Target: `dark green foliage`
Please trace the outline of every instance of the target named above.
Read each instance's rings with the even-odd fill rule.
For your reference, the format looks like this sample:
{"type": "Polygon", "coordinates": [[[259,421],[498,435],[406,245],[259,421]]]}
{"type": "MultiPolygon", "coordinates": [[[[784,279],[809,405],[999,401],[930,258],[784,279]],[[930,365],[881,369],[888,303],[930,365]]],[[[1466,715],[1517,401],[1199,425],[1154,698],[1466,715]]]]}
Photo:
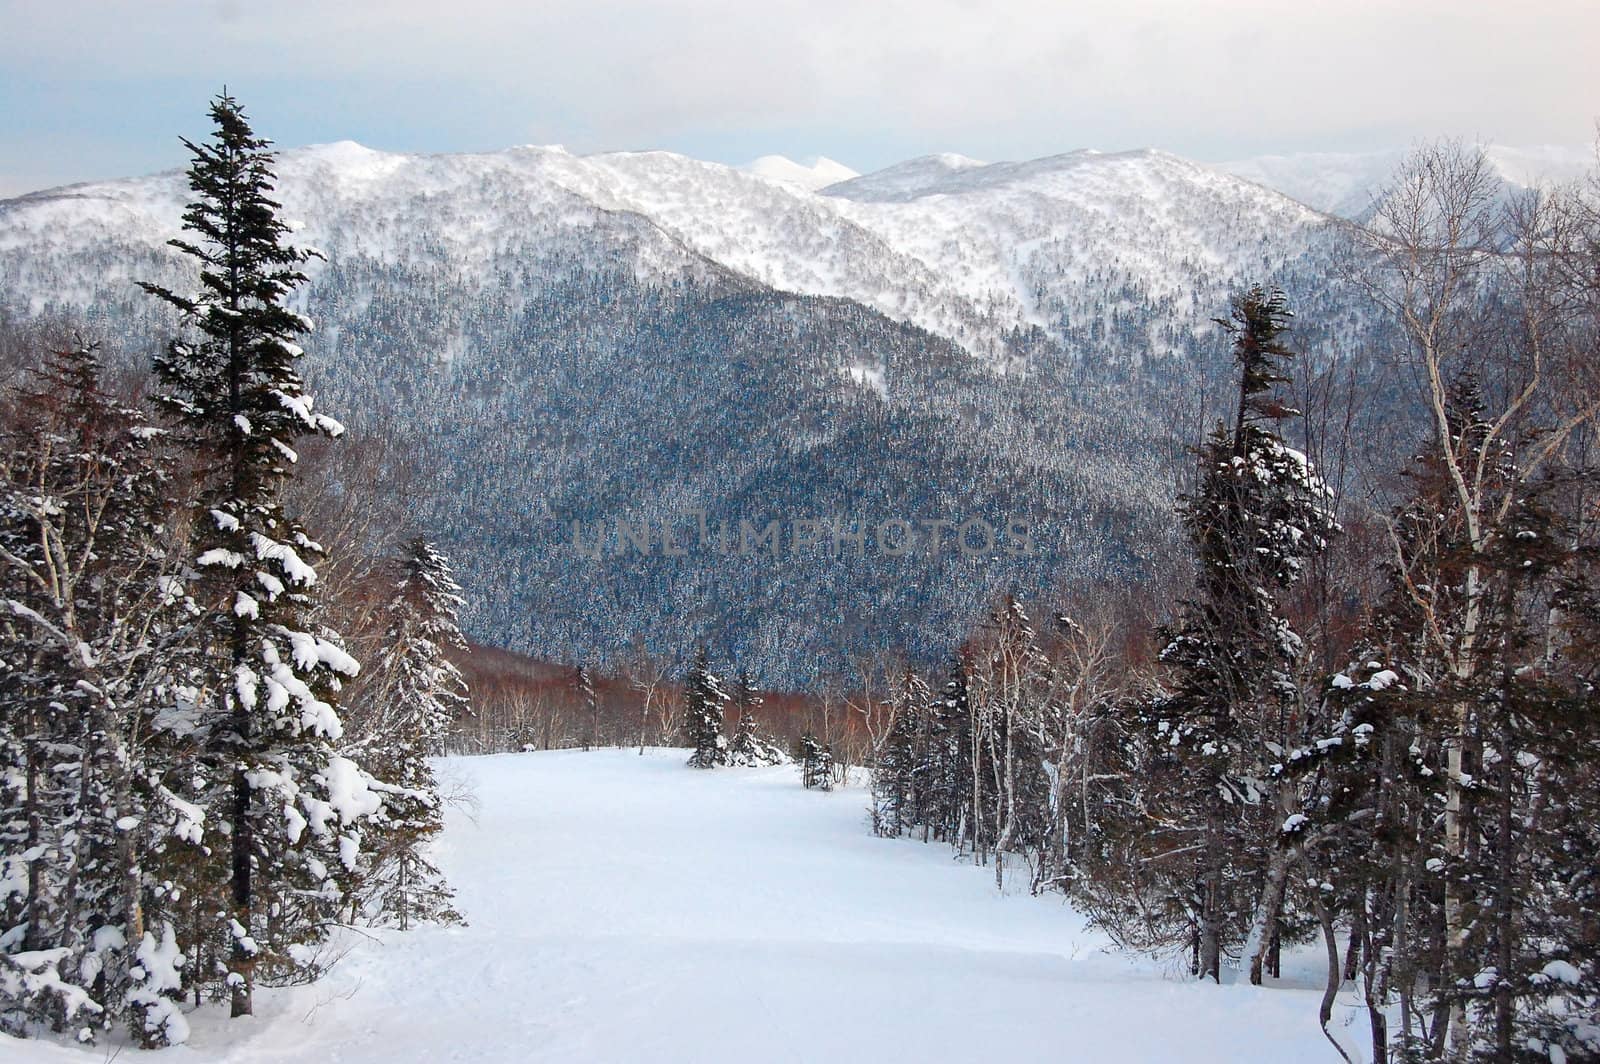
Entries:
{"type": "Polygon", "coordinates": [[[1142,760],[1150,825],[1145,847],[1153,855],[1142,889],[1150,893],[1141,907],[1153,915],[1140,933],[1171,946],[1193,935],[1197,973],[1220,981],[1223,955],[1241,943],[1256,961],[1266,925],[1277,919],[1293,843],[1277,830],[1297,809],[1294,780],[1283,771],[1285,750],[1301,738],[1290,729],[1308,722],[1296,677],[1302,642],[1283,616],[1282,598],[1300,579],[1305,562],[1323,549],[1336,530],[1328,492],[1303,455],[1287,446],[1276,424],[1294,413],[1273,396],[1273,387],[1287,382],[1291,351],[1280,341],[1290,318],[1281,293],[1256,287],[1235,298],[1231,320],[1220,323],[1231,332],[1239,383],[1233,428],[1218,426],[1200,449],[1199,486],[1179,507],[1197,562],[1195,593],[1180,604],[1180,617],[1160,655],[1171,676],[1171,691],[1139,707],[1147,754],[1142,760]]]}
{"type": "Polygon", "coordinates": [[[740,672],[731,701],[737,715],[734,737],[728,748],[727,764],[738,766],[758,766],[782,764],[788,760],[785,754],[772,740],[762,734],[756,711],[763,701],[752,686],[747,673],[740,672]]]}
{"type": "Polygon", "coordinates": [[[157,401],[199,460],[199,484],[190,555],[195,574],[189,591],[201,610],[199,683],[212,694],[196,723],[205,745],[196,771],[204,781],[203,802],[213,823],[228,823],[229,868],[215,905],[229,941],[228,982],[235,1016],[251,1012],[251,990],[260,963],[276,977],[301,966],[290,947],[318,942],[335,916],[341,882],[354,870],[360,818],[377,804],[358,782],[359,770],[333,753],[342,728],[331,702],[341,675],[354,676],[357,666],[329,635],[308,631],[316,577],[306,560],[321,550],[284,511],[281,498],[300,436],[341,434],[340,424],[315,412],[295,369],[308,323],[285,304],[310,254],[283,243],[288,230],[277,214],[268,142],[255,136],[237,102],[223,94],[212,105],[213,138],[204,144],[184,141],[192,157],[188,180],[195,197],[183,216],[189,237],[172,241],[199,269],[199,294],[191,298],[152,283],[146,291],[180,312],[193,338],[174,339],[156,361],[157,401]]]}
{"type": "Polygon", "coordinates": [[[802,786],[807,789],[832,790],[834,783],[834,764],[831,752],[827,746],[821,742],[812,731],[808,730],[799,738],[796,760],[801,774],[802,786]]]}
{"type": "Polygon", "coordinates": [[[925,684],[914,672],[908,672],[902,679],[894,701],[892,725],[875,753],[872,775],[874,829],[880,836],[897,837],[921,822],[922,809],[926,803],[921,785],[927,773],[919,773],[919,767],[928,763],[927,750],[928,692],[925,684]]]}
{"type": "Polygon", "coordinates": [[[959,847],[968,836],[971,820],[971,780],[973,773],[972,723],[966,663],[957,653],[949,658],[946,683],[930,707],[927,751],[920,774],[927,780],[927,823],[931,825],[932,835],[959,847]]]}
{"type": "Polygon", "coordinates": [[[688,762],[692,768],[711,768],[728,763],[728,743],[723,731],[725,707],[729,699],[716,674],[711,671],[706,649],[702,646],[697,652],[685,684],[684,733],[693,751],[688,762]]]}

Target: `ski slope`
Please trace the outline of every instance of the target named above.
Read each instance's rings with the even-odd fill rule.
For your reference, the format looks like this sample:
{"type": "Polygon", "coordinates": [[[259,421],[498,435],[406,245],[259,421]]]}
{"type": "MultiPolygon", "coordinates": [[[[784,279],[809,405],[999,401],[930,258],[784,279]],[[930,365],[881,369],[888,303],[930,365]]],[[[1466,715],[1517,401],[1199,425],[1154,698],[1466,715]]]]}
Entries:
{"type": "MultiPolygon", "coordinates": [[[[347,936],[343,960],[316,986],[259,992],[255,1018],[230,1022],[219,1007],[194,1014],[192,1042],[150,1058],[170,1062],[395,1064],[458,1061],[798,1062],[1032,1060],[1109,1061],[1338,1060],[1316,1023],[1318,994],[1308,989],[1196,986],[1155,963],[1116,956],[1060,899],[997,894],[992,872],[951,861],[947,848],[871,836],[862,788],[822,793],[801,790],[794,768],[689,771],[680,751],[574,751],[446,760],[441,775],[472,788],[478,810],[454,809],[439,853],[470,926],[347,936]]],[[[0,1059],[25,1064],[103,1061],[108,1053],[0,1038],[0,1059]]]]}

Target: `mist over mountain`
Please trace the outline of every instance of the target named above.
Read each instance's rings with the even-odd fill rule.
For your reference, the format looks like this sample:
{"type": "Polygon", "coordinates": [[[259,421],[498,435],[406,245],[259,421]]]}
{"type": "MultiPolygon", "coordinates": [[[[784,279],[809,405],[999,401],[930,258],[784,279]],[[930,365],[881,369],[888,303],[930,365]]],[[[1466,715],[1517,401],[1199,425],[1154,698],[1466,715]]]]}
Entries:
{"type": "MultiPolygon", "coordinates": [[[[1306,153],[1262,156],[1217,164],[1217,168],[1283,193],[1315,209],[1354,220],[1368,216],[1383,188],[1407,155],[1406,149],[1365,153],[1306,153]]],[[[1483,147],[1484,156],[1508,192],[1526,189],[1542,183],[1557,184],[1580,178],[1594,169],[1596,160],[1594,148],[1552,145],[1525,148],[1491,145],[1483,147]]]]}

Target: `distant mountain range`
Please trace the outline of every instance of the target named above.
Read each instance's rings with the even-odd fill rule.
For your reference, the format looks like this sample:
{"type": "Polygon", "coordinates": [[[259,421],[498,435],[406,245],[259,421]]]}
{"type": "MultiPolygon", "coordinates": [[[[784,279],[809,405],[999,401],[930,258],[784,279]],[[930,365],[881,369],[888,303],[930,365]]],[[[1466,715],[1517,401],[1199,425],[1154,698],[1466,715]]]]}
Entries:
{"type": "MultiPolygon", "coordinates": [[[[1017,164],[932,155],[862,176],[824,158],[806,166],[772,156],[740,169],[659,152],[575,156],[557,148],[522,147],[480,155],[403,155],[345,142],[283,152],[278,193],[301,238],[327,253],[300,299],[319,327],[307,346],[322,399],[353,425],[400,436],[423,470],[415,516],[458,559],[470,596],[466,622],[475,639],[574,661],[613,661],[637,640],[678,656],[702,638],[767,682],[805,682],[839,666],[849,644],[868,637],[929,658],[958,638],[1000,591],[1045,595],[1066,585],[1138,578],[1170,563],[1174,481],[1227,375],[1226,343],[1212,324],[1233,289],[1255,280],[1282,284],[1297,309],[1309,374],[1373,345],[1362,311],[1328,279],[1341,236],[1328,215],[1380,180],[1378,161],[1261,160],[1212,168],[1161,151],[1077,152],[1017,164]],[[1031,553],[946,549],[827,558],[815,551],[662,550],[658,531],[778,526],[791,538],[800,520],[849,516],[879,528],[886,520],[1023,521],[1033,528],[1031,553]],[[652,554],[575,550],[572,530],[617,529],[657,528],[652,554]]],[[[165,335],[174,324],[132,282],[183,285],[187,264],[163,243],[178,232],[187,187],[175,172],[50,190],[0,202],[0,311],[80,318],[112,337],[165,335]]]]}
{"type": "MultiPolygon", "coordinates": [[[[1408,153],[1404,150],[1352,154],[1318,153],[1266,156],[1218,164],[1218,168],[1281,192],[1317,210],[1349,218],[1362,218],[1370,212],[1379,193],[1408,153]]],[[[1581,178],[1595,169],[1596,157],[1594,147],[1547,146],[1524,148],[1489,146],[1484,149],[1486,157],[1508,189],[1525,189],[1541,183],[1562,183],[1581,178]]]]}

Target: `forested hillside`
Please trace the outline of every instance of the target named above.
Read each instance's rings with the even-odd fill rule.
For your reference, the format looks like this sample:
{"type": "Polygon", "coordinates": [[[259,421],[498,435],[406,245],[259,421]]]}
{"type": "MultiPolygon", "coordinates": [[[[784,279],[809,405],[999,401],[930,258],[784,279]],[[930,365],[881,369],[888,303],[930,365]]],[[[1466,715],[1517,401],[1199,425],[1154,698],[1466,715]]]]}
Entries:
{"type": "MultiPolygon", "coordinates": [[[[1211,320],[1231,287],[1253,278],[1284,284],[1303,314],[1297,338],[1315,371],[1304,383],[1325,402],[1349,369],[1373,362],[1372,317],[1328,269],[1340,237],[1326,220],[1273,193],[1162,153],[1074,154],[1023,165],[899,167],[815,193],[661,152],[580,158],[542,148],[460,158],[387,155],[347,144],[285,153],[278,193],[327,260],[312,262],[296,303],[315,323],[306,343],[309,379],[362,437],[385,436],[406,460],[407,504],[466,573],[465,628],[479,639],[567,662],[617,666],[636,639],[677,661],[703,640],[771,683],[808,683],[844,670],[854,631],[931,662],[1003,591],[1033,597],[1089,584],[1164,579],[1172,574],[1171,498],[1221,389],[1226,348],[1211,320]],[[646,556],[618,528],[655,537],[646,556]],[[740,550],[739,522],[749,522],[758,547],[740,550]],[[901,521],[921,537],[899,554],[901,521]],[[777,550],[758,538],[776,521],[777,550]],[[1011,521],[1028,534],[1004,541],[1011,521]]],[[[132,364],[171,322],[131,282],[171,278],[176,264],[164,245],[183,199],[175,177],[159,177],[40,193],[0,205],[0,303],[13,318],[78,320],[132,364]]],[[[1398,405],[1375,381],[1371,427],[1398,405]]]]}

